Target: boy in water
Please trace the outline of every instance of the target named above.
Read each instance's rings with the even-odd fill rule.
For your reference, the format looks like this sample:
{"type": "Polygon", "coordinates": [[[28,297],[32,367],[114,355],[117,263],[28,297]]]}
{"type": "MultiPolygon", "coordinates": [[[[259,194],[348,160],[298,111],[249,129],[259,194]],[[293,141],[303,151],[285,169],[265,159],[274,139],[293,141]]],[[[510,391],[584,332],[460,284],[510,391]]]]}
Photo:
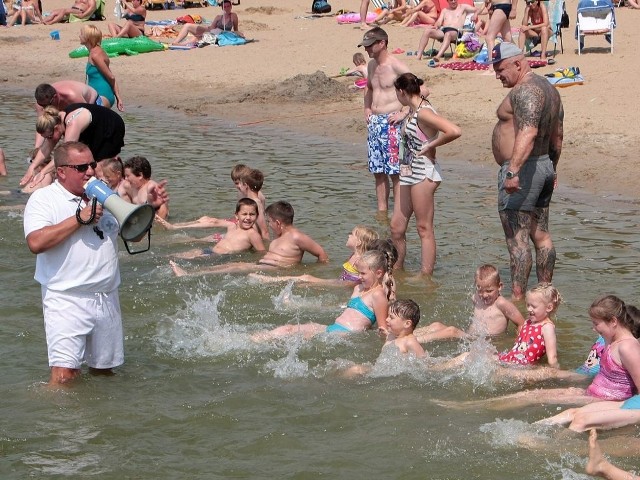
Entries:
{"type": "MultiPolygon", "coordinates": [[[[386,322],[386,331],[379,329],[379,331],[386,333],[386,341],[382,348],[382,352],[390,348],[395,348],[402,354],[412,354],[417,358],[422,358],[428,356],[420,343],[414,334],[415,329],[420,319],[421,314],[420,309],[416,302],[408,300],[396,300],[389,304],[389,313],[386,322]]],[[[348,377],[358,375],[362,375],[367,373],[373,368],[369,365],[356,365],[346,370],[344,375],[348,377]]]]}
{"type": "MultiPolygon", "coordinates": [[[[151,166],[149,162],[145,157],[139,156],[135,156],[128,159],[124,164],[125,189],[133,204],[145,204],[149,193],[159,184],[151,179],[151,166]]],[[[168,200],[155,209],[157,217],[165,220],[169,214],[168,200]]]]}
{"type": "Polygon", "coordinates": [[[299,230],[293,225],[294,213],[293,207],[286,201],[278,201],[268,206],[266,210],[269,225],[275,238],[270,244],[267,253],[257,264],[249,263],[233,263],[211,267],[194,272],[188,272],[178,266],[173,262],[169,262],[176,276],[199,275],[210,273],[238,273],[290,267],[300,263],[306,251],[316,257],[319,262],[325,263],[329,260],[323,248],[310,237],[299,230]]]}
{"type": "Polygon", "coordinates": [[[477,268],[474,279],[476,290],[472,298],[474,309],[471,324],[467,332],[455,327],[445,325],[439,322],[434,322],[427,326],[419,329],[415,333],[421,343],[437,340],[465,337],[469,335],[476,336],[494,336],[506,332],[509,322],[513,322],[519,330],[524,323],[524,318],[516,306],[500,294],[503,287],[498,270],[492,265],[485,264],[477,268]]]}
{"type": "MultiPolygon", "coordinates": [[[[254,200],[247,198],[242,198],[236,203],[235,222],[230,220],[210,218],[210,226],[224,228],[228,229],[226,233],[212,248],[197,249],[175,255],[177,258],[192,259],[213,254],[236,254],[253,249],[257,252],[266,252],[262,238],[254,226],[258,217],[258,206],[254,200]]],[[[179,228],[180,224],[173,224],[166,228],[173,229],[179,228]]]]}
{"type": "Polygon", "coordinates": [[[239,194],[239,198],[249,198],[255,201],[258,206],[258,217],[256,226],[264,240],[270,240],[269,233],[265,218],[265,211],[266,199],[261,191],[264,180],[264,175],[260,170],[251,168],[242,164],[238,164],[231,170],[231,177],[239,194]]]}

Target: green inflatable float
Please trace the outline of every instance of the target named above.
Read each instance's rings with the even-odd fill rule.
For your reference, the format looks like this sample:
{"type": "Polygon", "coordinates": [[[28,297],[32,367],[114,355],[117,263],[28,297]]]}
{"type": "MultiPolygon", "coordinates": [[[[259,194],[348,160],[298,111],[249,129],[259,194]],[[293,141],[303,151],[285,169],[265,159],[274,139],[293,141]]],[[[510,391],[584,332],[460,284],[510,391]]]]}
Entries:
{"type": "MultiPolygon", "coordinates": [[[[112,38],[104,39],[100,44],[109,57],[114,57],[121,54],[132,55],[156,51],[162,51],[167,48],[165,44],[151,40],[143,35],[135,38],[112,38]]],[[[88,50],[84,45],[75,49],[68,54],[72,58],[80,58],[88,56],[88,50]]]]}

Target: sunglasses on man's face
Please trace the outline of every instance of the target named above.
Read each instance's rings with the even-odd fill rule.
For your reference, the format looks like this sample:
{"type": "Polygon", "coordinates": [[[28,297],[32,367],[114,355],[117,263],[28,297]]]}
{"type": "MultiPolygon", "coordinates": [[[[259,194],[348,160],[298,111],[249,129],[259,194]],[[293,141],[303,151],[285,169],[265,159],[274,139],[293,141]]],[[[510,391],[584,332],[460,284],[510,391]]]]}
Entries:
{"type": "Polygon", "coordinates": [[[98,162],[94,161],[93,162],[84,164],[74,165],[61,165],[58,167],[67,167],[75,169],[77,172],[81,173],[85,173],[89,168],[90,166],[93,170],[97,167],[97,163],[98,162]]]}

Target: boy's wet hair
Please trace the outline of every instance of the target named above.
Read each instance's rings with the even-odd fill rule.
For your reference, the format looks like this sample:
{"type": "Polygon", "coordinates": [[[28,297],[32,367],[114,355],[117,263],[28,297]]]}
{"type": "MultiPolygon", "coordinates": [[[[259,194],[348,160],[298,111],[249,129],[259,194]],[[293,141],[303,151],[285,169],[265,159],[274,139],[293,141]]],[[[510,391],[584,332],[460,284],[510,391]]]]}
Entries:
{"type": "Polygon", "coordinates": [[[499,273],[496,267],[490,264],[485,264],[478,267],[476,271],[475,276],[476,281],[491,281],[496,284],[501,284],[501,279],[499,273]]]}
{"type": "Polygon", "coordinates": [[[136,176],[142,175],[144,179],[151,179],[151,166],[149,161],[145,157],[139,156],[135,156],[126,160],[124,164],[124,169],[130,169],[132,173],[136,176]]]}
{"type": "Polygon", "coordinates": [[[418,305],[415,301],[408,299],[393,300],[389,305],[389,313],[406,320],[410,320],[412,324],[412,329],[415,329],[420,319],[421,313],[418,305]]]}
{"type": "Polygon", "coordinates": [[[236,182],[237,181],[242,181],[243,179],[251,169],[251,168],[243,164],[237,164],[232,168],[231,173],[231,177],[232,181],[236,182]]]}
{"type": "Polygon", "coordinates": [[[550,283],[546,282],[540,282],[535,286],[528,291],[526,295],[527,297],[531,294],[538,294],[542,296],[545,302],[553,305],[553,309],[550,313],[555,313],[557,309],[562,302],[562,297],[556,287],[550,283]]]}
{"type": "Polygon", "coordinates": [[[256,193],[260,191],[263,185],[264,179],[264,174],[259,170],[255,169],[251,169],[241,180],[249,186],[250,190],[256,193]]]}
{"type": "Polygon", "coordinates": [[[231,178],[233,182],[243,182],[254,192],[259,192],[263,186],[264,178],[264,174],[260,170],[251,168],[243,164],[239,164],[234,166],[231,172],[231,178]]]}
{"type": "Polygon", "coordinates": [[[285,201],[278,201],[271,204],[266,208],[265,213],[266,215],[275,220],[277,220],[286,225],[292,225],[294,218],[294,210],[291,204],[285,201]]]}
{"type": "Polygon", "coordinates": [[[606,295],[594,301],[589,309],[589,315],[596,319],[602,320],[609,324],[615,317],[625,328],[629,329],[636,338],[640,338],[640,313],[636,307],[632,305],[628,305],[618,297],[614,295],[606,295]]]}
{"type": "Polygon", "coordinates": [[[237,214],[240,210],[242,206],[249,206],[254,207],[257,215],[259,214],[258,204],[253,200],[245,197],[246,198],[242,198],[237,201],[235,213],[237,214]]]}

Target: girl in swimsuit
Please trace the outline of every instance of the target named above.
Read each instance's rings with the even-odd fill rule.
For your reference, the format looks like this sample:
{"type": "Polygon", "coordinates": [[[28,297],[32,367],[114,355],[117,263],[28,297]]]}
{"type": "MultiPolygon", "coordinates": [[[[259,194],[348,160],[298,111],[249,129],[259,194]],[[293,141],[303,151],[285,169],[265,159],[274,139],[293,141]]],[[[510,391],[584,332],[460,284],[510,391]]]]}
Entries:
{"type": "Polygon", "coordinates": [[[402,135],[399,197],[396,201],[391,221],[391,235],[398,252],[397,268],[403,268],[406,251],[406,232],[411,216],[415,214],[417,230],[421,241],[421,273],[428,275],[433,273],[436,257],[436,248],[433,224],[435,206],[434,199],[435,192],[441,182],[440,169],[436,159],[436,148],[451,142],[462,135],[459,127],[437,113],[427,100],[428,91],[422,92],[420,87],[425,83],[412,73],[404,73],[395,80],[394,86],[399,103],[410,108],[402,129],[402,135]]]}
{"type": "MultiPolygon", "coordinates": [[[[610,428],[622,424],[620,418],[625,416],[616,412],[628,399],[637,394],[640,383],[640,344],[637,339],[640,335],[640,311],[631,305],[627,305],[616,296],[608,295],[593,302],[589,310],[593,329],[605,339],[605,345],[600,361],[600,369],[587,389],[580,388],[546,389],[529,390],[488,400],[461,402],[455,404],[464,408],[482,406],[496,409],[509,408],[517,408],[539,404],[589,404],[584,407],[569,409],[553,417],[539,421],[545,424],[563,425],[568,424],[571,429],[581,431],[594,427],[602,426],[610,428]]],[[[633,408],[633,400],[623,408],[633,408]]],[[[633,415],[626,415],[628,420],[633,415]]]]}
{"type": "Polygon", "coordinates": [[[128,21],[121,27],[114,23],[109,23],[108,28],[111,35],[116,38],[133,38],[145,35],[144,31],[147,12],[142,0],[131,0],[131,3],[124,2],[125,12],[126,12],[123,18],[128,21]]]}
{"type": "Polygon", "coordinates": [[[302,335],[307,339],[324,332],[331,333],[347,333],[360,332],[370,329],[377,323],[379,331],[386,333],[386,326],[385,322],[388,315],[388,309],[389,301],[395,300],[395,282],[393,276],[393,261],[387,254],[376,250],[372,250],[364,253],[356,263],[361,283],[355,286],[351,298],[347,304],[347,308],[340,314],[333,324],[329,326],[313,322],[300,325],[285,325],[270,331],[257,333],[251,337],[253,341],[264,341],[294,335],[302,335]]]}
{"type": "Polygon", "coordinates": [[[232,12],[232,5],[230,0],[224,0],[222,4],[223,14],[216,16],[210,25],[187,24],[182,27],[178,36],[172,45],[182,45],[189,34],[195,37],[197,41],[200,41],[205,33],[209,32],[215,35],[224,31],[231,31],[239,36],[244,37],[242,33],[238,31],[238,15],[232,12]]]}
{"type": "Polygon", "coordinates": [[[249,276],[264,283],[270,283],[294,281],[317,284],[328,285],[344,285],[352,287],[361,282],[356,266],[356,262],[366,251],[370,250],[372,242],[378,239],[378,234],[373,230],[365,226],[356,226],[349,235],[347,240],[346,245],[352,252],[351,256],[343,265],[343,270],[339,279],[323,279],[311,275],[289,276],[283,276],[273,277],[255,273],[249,274],[249,276]]]}
{"type": "Polygon", "coordinates": [[[89,52],[89,56],[86,68],[87,84],[95,89],[98,93],[102,100],[102,105],[110,109],[115,103],[119,111],[123,111],[124,107],[116,80],[115,76],[110,69],[110,60],[106,53],[101,46],[102,34],[100,30],[93,25],[84,25],[81,30],[79,36],[81,44],[85,45],[89,52]]]}

